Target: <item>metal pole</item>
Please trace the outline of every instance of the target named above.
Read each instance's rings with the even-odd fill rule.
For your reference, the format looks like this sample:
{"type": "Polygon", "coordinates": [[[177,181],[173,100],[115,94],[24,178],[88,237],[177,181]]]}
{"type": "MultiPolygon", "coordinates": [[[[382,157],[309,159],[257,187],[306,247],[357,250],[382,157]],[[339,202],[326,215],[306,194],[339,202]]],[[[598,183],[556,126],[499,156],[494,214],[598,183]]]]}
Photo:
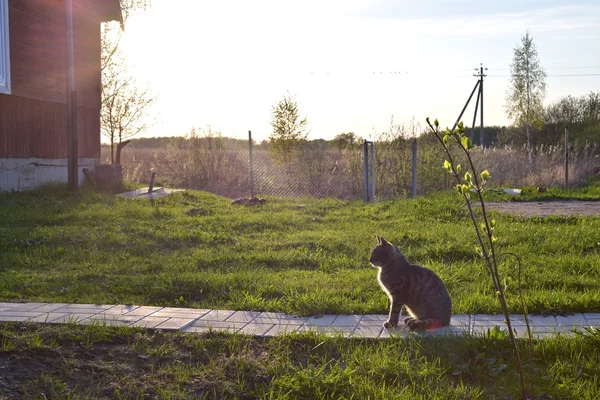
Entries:
{"type": "Polygon", "coordinates": [[[67,147],[68,187],[70,191],[75,192],[78,190],[78,158],[76,121],[74,121],[73,92],[75,91],[74,52],[73,14],[73,0],[65,0],[66,32],[66,92],[67,114],[67,147]]]}
{"type": "Polygon", "coordinates": [[[568,127],[569,126],[565,127],[565,189],[569,188],[568,178],[569,170],[569,145],[568,140],[569,132],[568,127]]]}
{"type": "Polygon", "coordinates": [[[156,172],[153,171],[151,175],[150,184],[149,183],[148,193],[149,193],[153,192],[154,188],[154,187],[156,172]]]}
{"type": "Polygon", "coordinates": [[[454,130],[460,121],[461,118],[469,103],[480,83],[478,80],[473,90],[463,108],[452,129],[453,132],[454,130]]]}
{"type": "Polygon", "coordinates": [[[372,188],[371,201],[375,203],[376,195],[376,180],[375,161],[374,146],[374,142],[375,141],[371,142],[371,163],[372,167],[371,170],[372,188]]]}
{"type": "Polygon", "coordinates": [[[481,64],[480,71],[480,84],[479,91],[481,100],[481,104],[480,117],[481,115],[480,124],[480,145],[482,146],[482,150],[486,148],[485,140],[484,123],[484,114],[483,91],[483,85],[484,75],[483,71],[484,71],[483,67],[481,64]]]}
{"type": "Polygon", "coordinates": [[[255,198],[254,183],[253,162],[253,144],[252,137],[250,129],[248,132],[249,148],[249,163],[250,185],[250,194],[251,198],[255,198]]]}
{"type": "Polygon", "coordinates": [[[417,141],[415,137],[412,142],[412,196],[413,198],[417,196],[417,145],[417,141]]]}
{"type": "Polygon", "coordinates": [[[412,178],[413,176],[412,185],[412,193],[413,197],[417,197],[417,139],[413,139],[412,147],[413,159],[413,169],[412,178]]]}
{"type": "Polygon", "coordinates": [[[366,140],[365,139],[363,147],[364,157],[364,190],[365,202],[368,203],[369,201],[369,187],[368,154],[368,141],[366,140]]]}
{"type": "Polygon", "coordinates": [[[481,91],[479,89],[476,101],[475,109],[473,117],[473,120],[471,132],[471,141],[474,142],[474,132],[477,114],[480,99],[481,91]]]}

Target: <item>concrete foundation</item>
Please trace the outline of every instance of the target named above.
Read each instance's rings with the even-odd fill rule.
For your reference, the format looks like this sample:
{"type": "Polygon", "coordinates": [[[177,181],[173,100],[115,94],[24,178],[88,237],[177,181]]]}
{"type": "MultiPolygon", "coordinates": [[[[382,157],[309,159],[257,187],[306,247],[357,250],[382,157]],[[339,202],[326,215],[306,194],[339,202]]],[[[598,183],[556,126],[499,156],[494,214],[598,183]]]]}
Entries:
{"type": "MultiPolygon", "coordinates": [[[[18,191],[36,188],[42,185],[50,183],[65,183],[68,181],[67,162],[67,158],[57,159],[27,158],[0,158],[0,192],[7,191],[18,191]]],[[[78,164],[79,170],[78,176],[80,186],[84,180],[83,167],[93,171],[99,163],[99,158],[79,158],[78,164]]]]}

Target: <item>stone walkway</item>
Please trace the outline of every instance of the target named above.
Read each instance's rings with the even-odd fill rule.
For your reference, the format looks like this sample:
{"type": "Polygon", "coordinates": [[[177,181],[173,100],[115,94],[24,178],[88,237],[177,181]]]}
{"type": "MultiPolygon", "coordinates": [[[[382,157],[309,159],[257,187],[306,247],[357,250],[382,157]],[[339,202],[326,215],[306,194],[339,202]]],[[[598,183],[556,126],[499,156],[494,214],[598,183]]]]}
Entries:
{"type": "MultiPolygon", "coordinates": [[[[402,323],[397,329],[383,329],[382,324],[387,319],[387,315],[325,315],[318,317],[299,317],[282,313],[201,309],[143,306],[42,303],[0,303],[0,321],[51,323],[74,323],[85,325],[96,323],[111,325],[118,325],[187,332],[205,332],[209,330],[225,331],[265,337],[272,336],[287,332],[316,331],[329,334],[341,334],[348,337],[388,338],[392,336],[406,336],[409,332],[402,323]]],[[[581,331],[586,327],[600,328],[600,313],[586,313],[563,316],[530,315],[530,325],[535,337],[541,338],[557,334],[572,335],[573,328],[581,331]]],[[[426,334],[481,334],[495,326],[505,328],[502,315],[483,315],[453,315],[450,327],[427,332],[426,334]]],[[[512,315],[511,320],[518,337],[526,337],[526,327],[523,315],[512,315]]]]}

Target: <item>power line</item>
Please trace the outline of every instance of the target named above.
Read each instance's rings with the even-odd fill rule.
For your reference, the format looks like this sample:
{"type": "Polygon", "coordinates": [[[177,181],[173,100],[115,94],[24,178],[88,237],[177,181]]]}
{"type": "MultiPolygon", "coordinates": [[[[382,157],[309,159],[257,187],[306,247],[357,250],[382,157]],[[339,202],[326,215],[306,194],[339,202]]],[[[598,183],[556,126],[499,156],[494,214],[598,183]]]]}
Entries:
{"type": "MultiPolygon", "coordinates": [[[[544,67],[545,70],[559,70],[580,69],[587,69],[600,68],[600,64],[596,66],[580,66],[560,67],[544,67]]],[[[491,68],[488,70],[493,71],[510,71],[510,68],[491,68]]]]}
{"type": "MultiPolygon", "coordinates": [[[[545,76],[548,77],[583,77],[600,76],[600,73],[591,73],[587,74],[583,73],[585,74],[550,74],[545,76]]],[[[513,75],[488,75],[491,77],[510,77],[513,75]]]]}

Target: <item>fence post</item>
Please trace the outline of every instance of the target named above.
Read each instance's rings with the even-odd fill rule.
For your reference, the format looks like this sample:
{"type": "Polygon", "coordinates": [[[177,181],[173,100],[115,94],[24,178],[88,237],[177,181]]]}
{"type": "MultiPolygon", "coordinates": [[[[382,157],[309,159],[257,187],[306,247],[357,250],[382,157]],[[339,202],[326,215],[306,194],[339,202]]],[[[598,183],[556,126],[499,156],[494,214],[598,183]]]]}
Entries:
{"type": "Polygon", "coordinates": [[[413,198],[417,196],[417,141],[415,137],[412,142],[412,196],[413,198]]]}
{"type": "Polygon", "coordinates": [[[569,188],[568,178],[569,168],[569,146],[568,139],[569,133],[568,126],[566,126],[565,129],[565,189],[569,188]]]}
{"type": "Polygon", "coordinates": [[[364,190],[365,202],[368,203],[369,201],[369,184],[368,177],[369,179],[368,162],[368,141],[366,140],[365,139],[363,147],[364,157],[364,190]]]}
{"type": "Polygon", "coordinates": [[[376,182],[375,161],[374,146],[374,142],[375,141],[371,142],[371,166],[372,191],[370,200],[375,203],[376,195],[376,182]]]}
{"type": "Polygon", "coordinates": [[[248,132],[249,146],[249,163],[250,185],[250,197],[253,198],[255,197],[254,184],[253,161],[253,144],[252,137],[250,129],[248,132]]]}
{"type": "Polygon", "coordinates": [[[152,193],[154,189],[155,179],[156,173],[154,170],[151,174],[151,177],[148,190],[148,193],[152,193]]]}

